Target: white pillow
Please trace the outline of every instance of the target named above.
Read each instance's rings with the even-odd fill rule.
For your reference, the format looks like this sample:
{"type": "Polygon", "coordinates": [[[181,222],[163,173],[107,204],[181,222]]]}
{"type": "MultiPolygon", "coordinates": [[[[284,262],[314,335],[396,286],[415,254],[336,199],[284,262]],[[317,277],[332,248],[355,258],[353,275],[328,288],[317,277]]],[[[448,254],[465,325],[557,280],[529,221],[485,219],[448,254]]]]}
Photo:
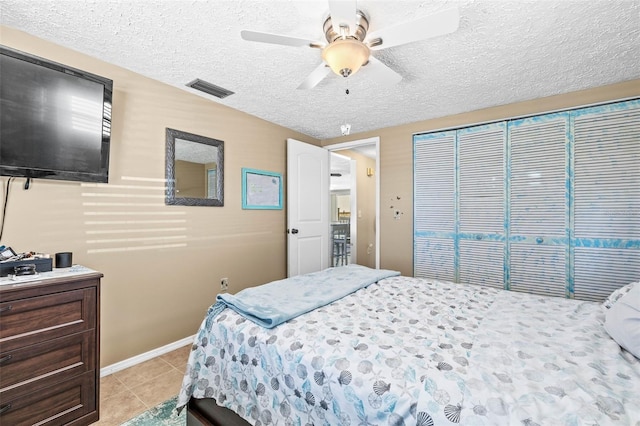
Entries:
{"type": "Polygon", "coordinates": [[[640,284],[640,282],[634,282],[624,286],[613,291],[602,304],[603,311],[604,311],[605,315],[609,309],[622,297],[630,291],[635,286],[640,284]]]}
{"type": "Polygon", "coordinates": [[[640,359],[640,285],[634,285],[627,293],[620,297],[606,313],[605,328],[609,335],[622,347],[640,359]]]}

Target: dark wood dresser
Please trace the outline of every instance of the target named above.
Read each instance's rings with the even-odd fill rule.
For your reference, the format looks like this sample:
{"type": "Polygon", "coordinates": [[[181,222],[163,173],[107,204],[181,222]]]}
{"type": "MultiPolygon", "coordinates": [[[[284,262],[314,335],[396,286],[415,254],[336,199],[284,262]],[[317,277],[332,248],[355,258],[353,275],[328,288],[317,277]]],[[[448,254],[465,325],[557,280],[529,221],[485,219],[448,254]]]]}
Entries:
{"type": "Polygon", "coordinates": [[[99,417],[99,398],[100,282],[102,274],[83,267],[75,267],[43,273],[34,278],[11,281],[7,278],[0,279],[0,425],[87,425],[97,421],[99,417]]]}

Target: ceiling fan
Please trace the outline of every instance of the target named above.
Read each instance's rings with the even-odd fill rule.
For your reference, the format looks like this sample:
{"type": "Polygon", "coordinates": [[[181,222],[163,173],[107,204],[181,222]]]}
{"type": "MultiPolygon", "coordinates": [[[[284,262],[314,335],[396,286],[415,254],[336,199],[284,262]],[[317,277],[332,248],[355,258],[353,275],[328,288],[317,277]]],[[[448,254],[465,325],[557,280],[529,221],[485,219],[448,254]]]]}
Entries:
{"type": "Polygon", "coordinates": [[[299,47],[309,47],[322,49],[322,62],[300,85],[297,89],[311,89],[321,82],[331,71],[346,78],[356,73],[364,65],[368,78],[378,83],[387,84],[396,84],[402,79],[400,75],[373,56],[371,52],[451,33],[457,30],[459,22],[459,13],[457,8],[446,10],[408,22],[375,31],[368,35],[369,19],[357,6],[355,0],[329,0],[329,15],[322,26],[327,43],[282,35],[244,30],[240,32],[243,40],[299,47]]]}

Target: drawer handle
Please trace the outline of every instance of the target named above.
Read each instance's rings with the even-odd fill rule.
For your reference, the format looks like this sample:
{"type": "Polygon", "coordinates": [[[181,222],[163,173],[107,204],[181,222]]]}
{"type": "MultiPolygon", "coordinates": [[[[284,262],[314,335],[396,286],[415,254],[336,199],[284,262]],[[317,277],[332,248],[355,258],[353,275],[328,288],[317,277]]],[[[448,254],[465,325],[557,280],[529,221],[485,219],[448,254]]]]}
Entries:
{"type": "Polygon", "coordinates": [[[0,408],[0,415],[5,413],[11,409],[11,404],[7,404],[1,407],[0,408]]]}
{"type": "Polygon", "coordinates": [[[12,359],[12,355],[7,355],[1,358],[0,359],[0,364],[3,364],[8,361],[12,359]]]}
{"type": "Polygon", "coordinates": [[[10,305],[0,308],[0,313],[1,313],[12,310],[12,305],[10,305]]]}
{"type": "Polygon", "coordinates": [[[537,237],[536,239],[536,243],[540,244],[544,242],[544,239],[541,237],[537,237]]]}

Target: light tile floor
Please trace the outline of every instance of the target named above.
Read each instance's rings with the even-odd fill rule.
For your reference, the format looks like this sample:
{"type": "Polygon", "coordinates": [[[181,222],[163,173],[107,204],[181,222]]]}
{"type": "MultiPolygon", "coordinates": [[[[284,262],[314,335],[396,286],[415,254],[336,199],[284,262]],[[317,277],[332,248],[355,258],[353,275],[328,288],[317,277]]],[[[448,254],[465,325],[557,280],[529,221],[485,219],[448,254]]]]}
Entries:
{"type": "Polygon", "coordinates": [[[162,402],[178,394],[186,367],[191,344],[131,367],[101,378],[100,385],[100,420],[92,425],[107,426],[117,426],[162,402]]]}

